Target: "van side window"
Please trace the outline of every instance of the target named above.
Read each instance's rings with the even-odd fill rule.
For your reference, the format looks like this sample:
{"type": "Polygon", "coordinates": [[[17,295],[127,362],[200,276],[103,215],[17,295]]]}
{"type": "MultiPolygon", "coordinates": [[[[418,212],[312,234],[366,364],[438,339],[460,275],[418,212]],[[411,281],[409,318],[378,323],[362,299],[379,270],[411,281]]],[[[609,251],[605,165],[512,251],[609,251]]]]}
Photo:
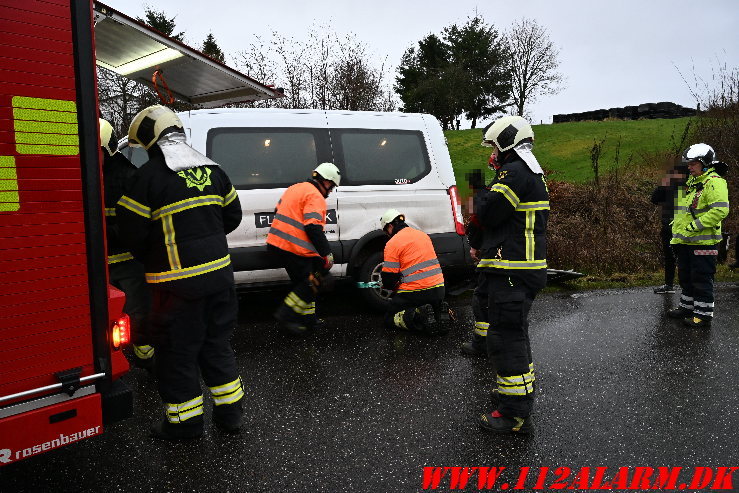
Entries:
{"type": "Polygon", "coordinates": [[[207,136],[206,149],[207,156],[220,165],[228,175],[236,189],[273,188],[286,187],[309,178],[312,170],[322,161],[331,161],[328,140],[328,132],[322,129],[302,128],[243,128],[230,127],[210,129],[207,136]]]}
{"type": "MultiPolygon", "coordinates": [[[[336,147],[338,159],[343,165],[347,185],[380,184],[403,184],[415,182],[427,174],[431,168],[422,132],[417,131],[352,129],[331,129],[332,142],[336,147]]],[[[346,183],[342,176],[342,186],[346,183]]]]}

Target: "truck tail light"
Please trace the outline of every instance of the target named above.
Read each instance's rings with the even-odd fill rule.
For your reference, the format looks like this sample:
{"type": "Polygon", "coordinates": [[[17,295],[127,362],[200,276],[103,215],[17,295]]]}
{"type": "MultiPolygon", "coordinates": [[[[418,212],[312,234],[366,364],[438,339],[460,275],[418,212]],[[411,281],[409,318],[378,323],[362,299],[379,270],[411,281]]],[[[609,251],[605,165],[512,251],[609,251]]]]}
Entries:
{"type": "Polygon", "coordinates": [[[453,217],[455,223],[455,227],[457,234],[461,235],[465,235],[465,228],[463,219],[462,214],[461,201],[456,185],[450,187],[448,192],[450,197],[453,217]]]}
{"type": "Polygon", "coordinates": [[[125,314],[115,322],[112,327],[112,341],[115,349],[119,349],[121,345],[126,344],[130,342],[130,320],[129,316],[125,314]]]}

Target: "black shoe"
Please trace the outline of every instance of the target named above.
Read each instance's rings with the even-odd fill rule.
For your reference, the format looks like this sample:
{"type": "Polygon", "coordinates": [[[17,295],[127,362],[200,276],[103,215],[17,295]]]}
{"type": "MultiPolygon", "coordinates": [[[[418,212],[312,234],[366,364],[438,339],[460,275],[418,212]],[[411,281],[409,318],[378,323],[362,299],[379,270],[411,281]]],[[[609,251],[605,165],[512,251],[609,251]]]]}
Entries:
{"type": "Polygon", "coordinates": [[[154,356],[147,359],[142,359],[134,355],[133,360],[134,367],[145,370],[150,373],[154,373],[154,356]]]}
{"type": "Polygon", "coordinates": [[[438,326],[433,308],[430,304],[427,304],[417,308],[414,318],[414,324],[417,330],[429,335],[436,333],[438,326]]]}
{"type": "Polygon", "coordinates": [[[153,423],[150,429],[150,436],[154,438],[166,440],[190,440],[200,438],[203,434],[203,421],[201,419],[191,424],[171,424],[166,418],[153,423]]]}
{"type": "Polygon", "coordinates": [[[502,415],[496,410],[495,412],[482,414],[479,419],[479,424],[481,428],[487,431],[498,433],[520,433],[525,434],[530,432],[532,428],[530,417],[521,418],[519,417],[506,417],[502,415]]]}
{"type": "Polygon", "coordinates": [[[655,294],[665,294],[674,293],[676,292],[674,287],[675,286],[666,284],[661,286],[657,287],[653,290],[655,294]]]}
{"type": "Polygon", "coordinates": [[[324,319],[316,319],[316,322],[313,324],[308,326],[310,331],[311,330],[315,330],[322,331],[326,329],[327,325],[324,319]]]}
{"type": "Polygon", "coordinates": [[[243,398],[232,404],[226,404],[218,406],[214,406],[213,413],[213,421],[217,429],[226,434],[237,434],[241,433],[243,412],[243,398]]]}
{"type": "Polygon", "coordinates": [[[685,326],[696,328],[711,328],[712,318],[708,317],[701,318],[697,316],[688,317],[684,318],[683,322],[685,326]]]}
{"type": "Polygon", "coordinates": [[[461,345],[461,349],[462,353],[471,356],[487,356],[486,350],[478,345],[473,341],[469,341],[461,345]]]}
{"type": "Polygon", "coordinates": [[[683,319],[689,316],[692,316],[692,311],[682,307],[677,307],[679,308],[672,309],[666,312],[667,317],[677,319],[683,319]]]}
{"type": "Polygon", "coordinates": [[[310,327],[295,321],[290,320],[283,316],[280,310],[274,313],[274,317],[279,323],[280,328],[285,332],[291,335],[298,336],[304,336],[310,331],[310,327]]]}

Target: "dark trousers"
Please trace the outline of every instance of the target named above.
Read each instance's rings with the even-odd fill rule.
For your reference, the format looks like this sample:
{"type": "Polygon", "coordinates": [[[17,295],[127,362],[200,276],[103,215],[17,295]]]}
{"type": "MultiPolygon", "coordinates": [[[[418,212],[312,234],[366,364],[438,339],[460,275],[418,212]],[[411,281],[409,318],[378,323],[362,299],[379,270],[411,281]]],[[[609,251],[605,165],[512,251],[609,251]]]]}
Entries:
{"type": "MultiPolygon", "coordinates": [[[[535,379],[532,355],[528,329],[528,315],[534,299],[541,287],[518,277],[495,274],[486,274],[488,298],[489,327],[486,338],[488,354],[494,361],[497,369],[496,381],[500,399],[497,410],[505,416],[528,417],[533,409],[535,379]]],[[[536,279],[540,277],[537,272],[536,279]]]]}
{"type": "Polygon", "coordinates": [[[476,272],[477,277],[476,286],[473,292],[472,301],[472,308],[474,319],[474,330],[472,338],[472,343],[480,352],[486,352],[486,338],[489,327],[488,293],[487,276],[482,272],[476,272]]]}
{"type": "Polygon", "coordinates": [[[670,243],[672,236],[671,224],[663,224],[661,229],[660,236],[662,246],[663,254],[664,274],[665,284],[670,286],[674,285],[676,262],[675,254],[671,244],[670,243]]]}
{"type": "Polygon", "coordinates": [[[718,245],[689,245],[678,244],[673,245],[677,258],[678,274],[681,290],[680,306],[693,312],[696,317],[704,319],[713,317],[714,307],[714,277],[716,269],[718,245]]]}
{"type": "Polygon", "coordinates": [[[437,322],[440,320],[441,310],[441,306],[445,296],[445,290],[444,286],[439,286],[434,288],[423,290],[407,292],[399,292],[394,294],[390,301],[390,307],[386,313],[384,322],[386,327],[390,328],[417,331],[423,330],[423,327],[416,323],[415,309],[424,305],[430,304],[434,311],[434,315],[437,322]]]}
{"type": "Polygon", "coordinates": [[[150,344],[148,333],[148,316],[151,309],[151,290],[145,279],[145,273],[143,265],[134,260],[109,264],[109,276],[111,284],[122,291],[126,297],[124,308],[124,312],[129,315],[131,323],[131,342],[137,346],[144,346],[150,344]]]}
{"type": "Polygon", "coordinates": [[[238,405],[240,415],[240,402],[233,402],[218,387],[229,386],[230,395],[239,398],[244,394],[230,341],[237,320],[238,304],[234,286],[205,297],[196,299],[183,298],[154,285],[151,325],[156,351],[156,371],[159,394],[168,407],[170,423],[185,422],[193,417],[202,422],[202,393],[199,379],[201,375],[206,385],[210,387],[215,401],[214,418],[238,414],[230,405],[221,406],[219,402],[238,405]],[[172,413],[173,406],[190,402],[195,403],[188,408],[183,408],[178,420],[172,413]],[[199,401],[200,413],[195,409],[199,401]]]}
{"type": "Polygon", "coordinates": [[[320,276],[324,275],[323,260],[319,257],[302,257],[271,246],[270,251],[278,255],[292,283],[292,289],[280,306],[277,314],[279,319],[296,322],[306,327],[311,327],[317,324],[317,317],[315,311],[315,304],[319,281],[314,282],[316,273],[320,276]]]}

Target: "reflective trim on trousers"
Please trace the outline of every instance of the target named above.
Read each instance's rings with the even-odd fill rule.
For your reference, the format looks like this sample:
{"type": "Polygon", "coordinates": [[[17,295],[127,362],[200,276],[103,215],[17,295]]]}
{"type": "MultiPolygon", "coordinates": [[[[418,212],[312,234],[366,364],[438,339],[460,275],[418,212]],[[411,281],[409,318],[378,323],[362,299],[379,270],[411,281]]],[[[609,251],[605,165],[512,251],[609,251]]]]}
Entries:
{"type": "Polygon", "coordinates": [[[133,345],[134,354],[137,358],[145,360],[152,358],[154,356],[155,350],[153,346],[147,345],[140,345],[142,346],[133,345]]]}
{"type": "Polygon", "coordinates": [[[487,322],[475,322],[475,328],[474,333],[484,337],[488,336],[487,335],[487,334],[489,327],[489,323],[487,322]]]}
{"type": "Polygon", "coordinates": [[[233,381],[220,386],[210,387],[214,402],[216,406],[235,403],[244,397],[244,392],[241,378],[240,376],[233,381]]]}
{"type": "Polygon", "coordinates": [[[203,396],[202,394],[197,397],[188,401],[179,404],[167,403],[167,418],[170,423],[181,423],[189,419],[203,414],[203,396]]]}
{"type": "Polygon", "coordinates": [[[315,314],[315,302],[307,302],[303,300],[294,292],[290,292],[284,300],[284,303],[294,311],[297,314],[302,316],[305,315],[315,314]]]}

